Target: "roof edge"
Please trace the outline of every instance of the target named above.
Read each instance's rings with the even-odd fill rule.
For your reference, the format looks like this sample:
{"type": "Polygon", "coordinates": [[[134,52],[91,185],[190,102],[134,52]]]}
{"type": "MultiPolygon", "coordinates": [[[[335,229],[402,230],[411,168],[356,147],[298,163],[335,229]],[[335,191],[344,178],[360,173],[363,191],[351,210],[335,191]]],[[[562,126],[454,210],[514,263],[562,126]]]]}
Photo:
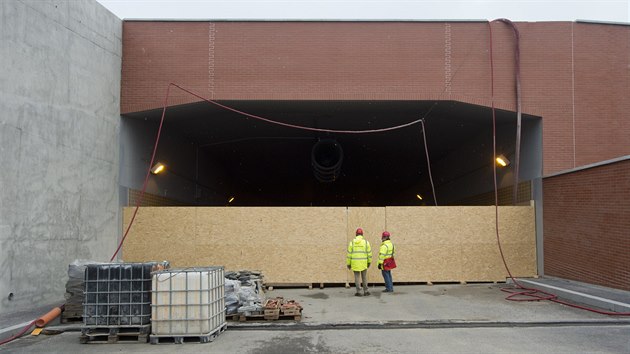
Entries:
{"type": "MultiPolygon", "coordinates": [[[[331,23],[340,22],[344,23],[348,22],[357,23],[385,22],[392,23],[442,23],[446,22],[453,23],[486,23],[495,20],[481,19],[433,19],[429,20],[423,19],[238,19],[240,18],[228,19],[194,18],[188,19],[166,18],[124,18],[122,22],[327,22],[331,23]]],[[[599,21],[591,20],[583,20],[579,19],[574,21],[565,20],[523,21],[512,21],[516,23],[574,23],[604,25],[625,26],[630,26],[630,22],[599,21]]]]}

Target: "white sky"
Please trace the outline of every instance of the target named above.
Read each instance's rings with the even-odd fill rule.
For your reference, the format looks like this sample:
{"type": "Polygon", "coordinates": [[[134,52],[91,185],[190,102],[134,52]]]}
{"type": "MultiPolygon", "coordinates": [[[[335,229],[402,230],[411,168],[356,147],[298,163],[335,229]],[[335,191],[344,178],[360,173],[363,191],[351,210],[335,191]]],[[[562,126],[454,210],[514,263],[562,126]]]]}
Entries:
{"type": "Polygon", "coordinates": [[[286,0],[282,1],[274,0],[96,0],[119,17],[130,19],[207,19],[226,20],[233,19],[256,20],[317,20],[321,19],[338,20],[488,20],[500,18],[507,18],[514,21],[566,21],[583,20],[630,23],[630,0],[473,0],[286,0]]]}

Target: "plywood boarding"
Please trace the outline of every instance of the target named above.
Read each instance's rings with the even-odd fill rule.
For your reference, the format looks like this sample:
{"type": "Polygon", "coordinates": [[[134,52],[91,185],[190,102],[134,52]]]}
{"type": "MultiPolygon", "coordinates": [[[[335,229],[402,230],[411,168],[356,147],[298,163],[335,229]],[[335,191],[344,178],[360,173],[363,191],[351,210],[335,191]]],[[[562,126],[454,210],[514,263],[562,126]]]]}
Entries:
{"type": "MultiPolygon", "coordinates": [[[[393,273],[396,282],[453,281],[504,281],[507,275],[499,254],[495,232],[494,207],[323,207],[319,208],[259,207],[145,207],[140,209],[123,248],[122,258],[126,261],[168,260],[176,267],[224,265],[227,270],[259,270],[263,272],[268,283],[353,283],[353,276],[345,267],[345,251],[357,227],[362,227],[373,248],[373,265],[369,273],[371,282],[383,282],[379,272],[376,268],[381,232],[386,229],[391,232],[399,267],[393,273]]],[[[534,209],[530,206],[499,207],[500,237],[506,259],[514,276],[536,276],[534,209]]],[[[124,228],[128,223],[134,208],[124,208],[124,228]]]]}
{"type": "MultiPolygon", "coordinates": [[[[457,281],[496,281],[505,280],[507,274],[499,253],[495,229],[495,208],[491,206],[456,206],[423,208],[411,207],[387,207],[387,226],[396,248],[396,255],[398,267],[394,272],[395,281],[409,282],[426,281],[436,282],[457,281]]],[[[530,206],[506,207],[499,207],[499,238],[510,270],[514,276],[536,276],[534,208],[530,206]]]]}
{"type": "MultiPolygon", "coordinates": [[[[227,270],[262,270],[267,282],[290,283],[312,283],[345,280],[345,264],[341,258],[345,245],[347,223],[345,208],[296,208],[234,207],[168,208],[142,208],[130,232],[123,251],[123,260],[128,261],[147,259],[167,259],[175,267],[224,265],[227,270]]],[[[126,208],[125,213],[125,224],[127,224],[131,208],[126,208]]]]}

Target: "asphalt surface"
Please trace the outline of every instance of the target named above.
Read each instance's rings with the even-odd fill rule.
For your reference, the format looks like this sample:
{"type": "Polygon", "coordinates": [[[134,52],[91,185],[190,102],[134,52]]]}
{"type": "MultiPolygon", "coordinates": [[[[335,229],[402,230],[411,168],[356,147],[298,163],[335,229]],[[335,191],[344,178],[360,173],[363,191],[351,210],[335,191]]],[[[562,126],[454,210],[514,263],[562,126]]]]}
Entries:
{"type": "MultiPolygon", "coordinates": [[[[79,344],[80,325],[51,325],[39,336],[25,336],[0,347],[0,352],[23,353],[106,353],[117,352],[140,353],[170,353],[174,351],[185,353],[332,353],[550,353],[630,353],[630,316],[607,316],[547,301],[525,302],[508,301],[501,288],[510,287],[506,284],[450,284],[446,285],[397,285],[394,293],[382,293],[383,286],[372,287],[370,297],[354,297],[354,288],[332,287],[321,289],[275,289],[266,293],[267,298],[281,296],[288,300],[297,300],[303,307],[302,321],[228,322],[228,328],[210,343],[158,344],[141,343],[79,344]]],[[[615,301],[622,300],[629,292],[616,292],[615,301]]]]}

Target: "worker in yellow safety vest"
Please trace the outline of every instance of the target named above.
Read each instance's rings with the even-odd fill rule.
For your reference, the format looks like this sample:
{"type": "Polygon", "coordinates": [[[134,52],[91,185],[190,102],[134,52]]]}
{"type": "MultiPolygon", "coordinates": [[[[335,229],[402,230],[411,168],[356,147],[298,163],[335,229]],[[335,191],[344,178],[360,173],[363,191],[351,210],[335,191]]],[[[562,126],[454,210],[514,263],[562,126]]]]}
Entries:
{"type": "Polygon", "coordinates": [[[370,244],[363,236],[363,231],[361,227],[356,230],[356,236],[349,244],[347,250],[347,256],[346,263],[348,269],[354,272],[355,283],[356,291],[355,296],[361,296],[359,277],[361,277],[363,288],[363,296],[367,296],[371,294],[368,290],[367,276],[367,272],[372,260],[372,252],[370,244]]]}
{"type": "Polygon", "coordinates": [[[385,290],[382,292],[393,292],[393,282],[391,273],[391,269],[396,267],[394,259],[394,246],[390,239],[391,234],[387,231],[382,232],[382,242],[379,251],[378,269],[382,270],[382,275],[384,279],[385,286],[385,290]]]}

